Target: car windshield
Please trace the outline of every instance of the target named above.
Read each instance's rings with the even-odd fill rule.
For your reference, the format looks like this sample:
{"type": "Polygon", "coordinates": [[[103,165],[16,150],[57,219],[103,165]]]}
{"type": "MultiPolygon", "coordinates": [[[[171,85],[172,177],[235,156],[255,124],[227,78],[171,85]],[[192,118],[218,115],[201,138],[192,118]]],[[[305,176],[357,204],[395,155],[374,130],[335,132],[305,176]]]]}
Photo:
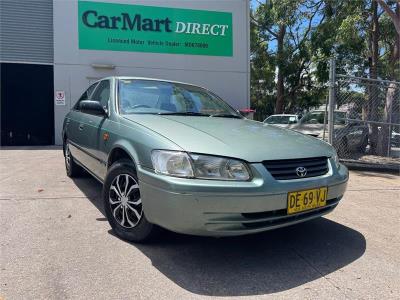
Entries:
{"type": "MultiPolygon", "coordinates": [[[[300,123],[303,124],[324,124],[324,118],[325,112],[323,111],[314,111],[316,112],[311,112],[307,114],[301,119],[300,123]]],[[[345,124],[346,112],[334,112],[334,117],[335,121],[334,124],[339,125],[343,125],[345,124]]],[[[328,114],[326,117],[328,118],[328,114]]]]}
{"type": "Polygon", "coordinates": [[[119,107],[121,114],[152,114],[204,116],[242,118],[239,114],[225,102],[210,92],[202,88],[194,86],[177,83],[159,81],[135,79],[119,79],[118,91],[119,107]]]}
{"type": "Polygon", "coordinates": [[[264,123],[271,124],[292,124],[296,123],[296,117],[294,116],[269,116],[264,122],[264,123]]]}

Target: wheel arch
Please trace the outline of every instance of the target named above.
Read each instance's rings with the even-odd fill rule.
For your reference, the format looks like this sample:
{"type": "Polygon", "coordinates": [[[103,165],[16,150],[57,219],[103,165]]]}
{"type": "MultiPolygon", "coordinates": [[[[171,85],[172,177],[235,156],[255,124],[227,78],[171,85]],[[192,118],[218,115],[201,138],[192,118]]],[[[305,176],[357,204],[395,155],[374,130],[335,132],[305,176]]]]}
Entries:
{"type": "Polygon", "coordinates": [[[138,159],[137,155],[132,146],[124,144],[125,143],[118,143],[113,147],[108,156],[107,163],[107,170],[111,167],[113,163],[121,159],[127,159],[131,161],[135,166],[136,167],[138,160],[138,159]]]}

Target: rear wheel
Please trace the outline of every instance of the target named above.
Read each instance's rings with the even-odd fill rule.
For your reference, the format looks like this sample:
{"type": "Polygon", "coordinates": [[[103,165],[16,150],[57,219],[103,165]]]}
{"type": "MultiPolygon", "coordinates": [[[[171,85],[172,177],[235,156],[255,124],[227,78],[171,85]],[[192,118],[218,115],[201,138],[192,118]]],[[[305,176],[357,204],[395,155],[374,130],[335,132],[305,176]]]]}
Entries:
{"type": "Polygon", "coordinates": [[[66,141],[64,146],[64,150],[65,164],[67,176],[71,177],[69,178],[73,178],[77,177],[82,174],[82,167],[81,167],[75,162],[70,150],[70,145],[68,141],[66,141]]]}
{"type": "Polygon", "coordinates": [[[144,213],[139,184],[134,164],[128,160],[120,160],[113,164],[108,173],[103,188],[103,196],[104,206],[107,218],[112,228],[116,235],[123,239],[134,242],[144,242],[150,240],[155,237],[159,230],[158,226],[151,223],[147,220],[144,213]]]}
{"type": "Polygon", "coordinates": [[[363,140],[362,144],[359,147],[359,151],[363,154],[367,153],[366,152],[366,151],[368,144],[368,137],[365,137],[363,140]]]}

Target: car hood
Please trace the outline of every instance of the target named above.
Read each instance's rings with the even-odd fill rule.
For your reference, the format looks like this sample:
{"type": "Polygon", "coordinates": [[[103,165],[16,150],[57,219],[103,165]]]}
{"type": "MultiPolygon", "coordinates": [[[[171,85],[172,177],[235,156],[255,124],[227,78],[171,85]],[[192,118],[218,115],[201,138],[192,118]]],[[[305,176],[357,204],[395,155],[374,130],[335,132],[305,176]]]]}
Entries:
{"type": "Polygon", "coordinates": [[[239,158],[250,162],[259,162],[266,160],[298,158],[328,156],[332,156],[334,152],[333,148],[326,143],[294,131],[245,119],[233,119],[213,117],[182,116],[138,115],[124,116],[131,121],[146,127],[158,133],[167,138],[188,152],[209,154],[216,155],[239,158]]]}
{"type": "MultiPolygon", "coordinates": [[[[292,126],[291,129],[304,134],[313,136],[317,137],[318,136],[322,136],[323,132],[324,129],[324,124],[300,124],[298,125],[292,126]]],[[[338,131],[343,129],[345,127],[342,125],[334,125],[334,132],[338,131]]],[[[328,134],[328,124],[326,126],[325,133],[326,137],[328,134]]]]}
{"type": "Polygon", "coordinates": [[[288,124],[271,124],[263,123],[266,125],[271,125],[283,128],[288,128],[291,126],[288,124]]]}
{"type": "MultiPolygon", "coordinates": [[[[292,127],[293,130],[300,132],[304,134],[310,135],[317,136],[323,132],[324,125],[322,124],[300,124],[292,127]]],[[[326,124],[326,128],[328,128],[328,127],[326,124]]]]}

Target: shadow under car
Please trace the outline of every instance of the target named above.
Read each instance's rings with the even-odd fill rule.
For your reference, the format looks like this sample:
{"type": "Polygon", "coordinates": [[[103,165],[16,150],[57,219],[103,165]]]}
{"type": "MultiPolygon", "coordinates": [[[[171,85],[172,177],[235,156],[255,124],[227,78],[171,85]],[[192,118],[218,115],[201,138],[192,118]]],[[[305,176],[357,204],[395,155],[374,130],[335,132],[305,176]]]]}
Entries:
{"type": "MultiPolygon", "coordinates": [[[[195,294],[211,296],[243,296],[269,294],[283,291],[297,287],[325,276],[353,262],[362,256],[366,248],[366,240],[360,232],[325,218],[320,218],[307,222],[254,235],[224,238],[215,238],[188,236],[164,231],[156,241],[150,244],[130,244],[138,249],[151,260],[154,267],[177,285],[195,294]]],[[[75,184],[79,187],[93,204],[104,214],[103,206],[101,198],[101,185],[92,178],[83,177],[74,180],[75,184]]],[[[110,229],[109,234],[114,235],[110,229]]]]}

